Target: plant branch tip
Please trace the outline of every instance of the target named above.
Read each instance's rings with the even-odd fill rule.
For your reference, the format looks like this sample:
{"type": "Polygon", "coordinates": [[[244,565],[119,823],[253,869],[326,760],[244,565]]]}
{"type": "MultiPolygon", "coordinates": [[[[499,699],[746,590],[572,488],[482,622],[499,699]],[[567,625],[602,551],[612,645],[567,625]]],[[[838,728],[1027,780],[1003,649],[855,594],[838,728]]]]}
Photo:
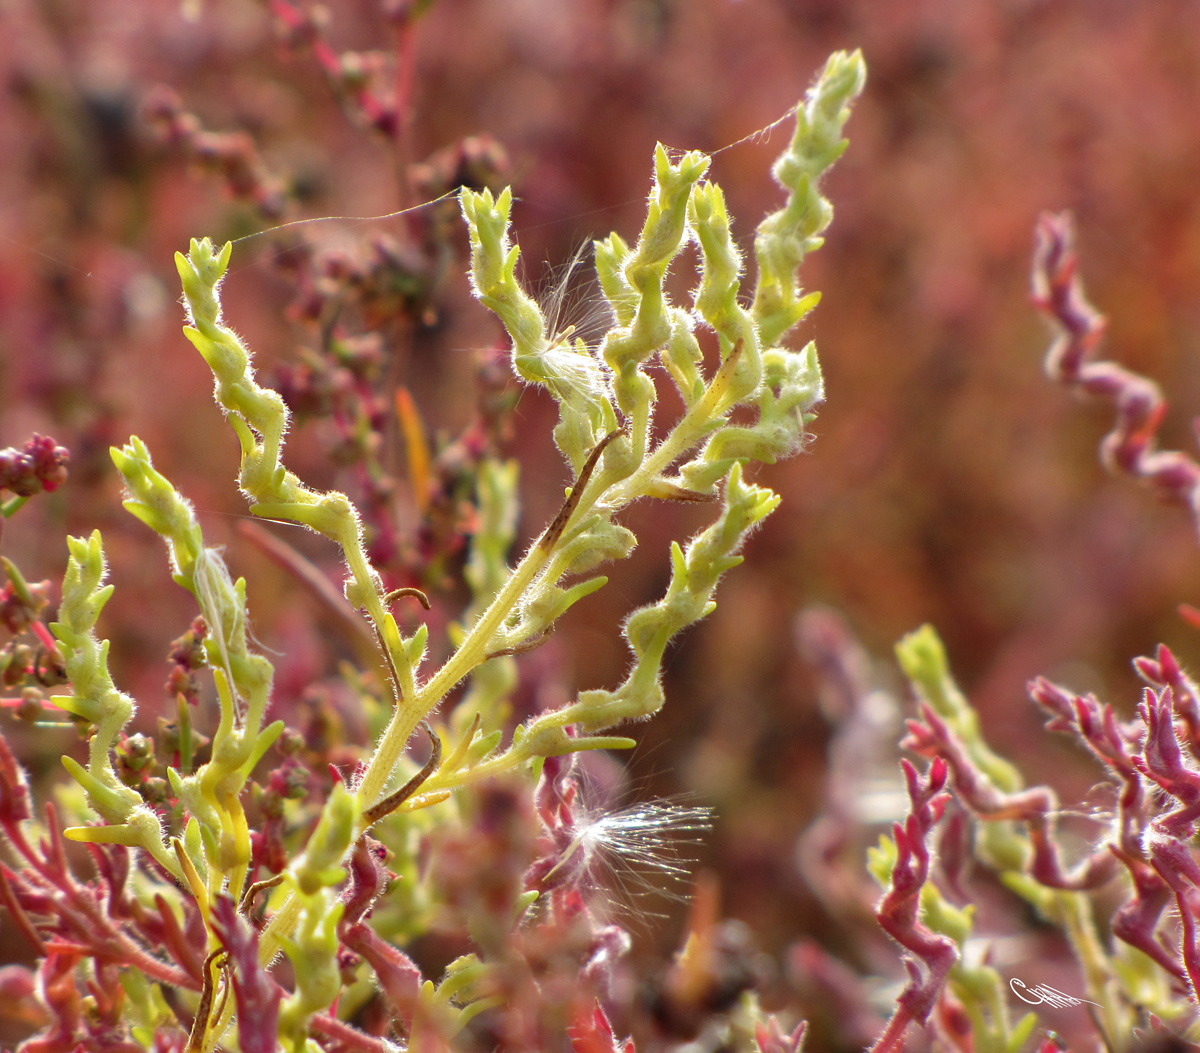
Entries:
{"type": "Polygon", "coordinates": [[[385,606],[390,606],[401,598],[415,598],[427,612],[433,608],[426,593],[416,587],[404,587],[392,590],[384,595],[383,600],[385,606]]]}

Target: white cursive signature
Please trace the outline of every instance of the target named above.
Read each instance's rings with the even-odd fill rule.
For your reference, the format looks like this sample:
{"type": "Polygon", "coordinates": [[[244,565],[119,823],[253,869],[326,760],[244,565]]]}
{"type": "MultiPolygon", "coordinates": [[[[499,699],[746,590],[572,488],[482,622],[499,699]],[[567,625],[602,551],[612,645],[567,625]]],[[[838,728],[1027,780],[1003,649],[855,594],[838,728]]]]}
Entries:
{"type": "Polygon", "coordinates": [[[1097,1006],[1101,1004],[1073,997],[1045,984],[1040,984],[1033,988],[1028,988],[1020,979],[1012,978],[1010,982],[1010,987],[1014,994],[1023,1001],[1029,1004],[1044,1004],[1058,1008],[1063,1008],[1080,1004],[1084,1001],[1097,1006]],[[1034,996],[1028,998],[1026,994],[1034,996]]]}

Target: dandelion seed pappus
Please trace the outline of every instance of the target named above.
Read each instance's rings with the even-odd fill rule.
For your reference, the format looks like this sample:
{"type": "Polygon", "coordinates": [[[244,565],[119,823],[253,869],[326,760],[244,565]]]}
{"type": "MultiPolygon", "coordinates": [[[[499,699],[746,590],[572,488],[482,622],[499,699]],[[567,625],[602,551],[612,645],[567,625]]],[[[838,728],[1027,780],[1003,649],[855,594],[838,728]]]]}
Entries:
{"type": "Polygon", "coordinates": [[[652,898],[685,901],[689,892],[684,886],[692,872],[694,860],[681,850],[702,843],[704,833],[711,829],[712,809],[667,798],[638,803],[619,809],[605,809],[589,799],[590,791],[573,776],[559,782],[559,802],[549,815],[543,810],[547,850],[530,871],[530,885],[545,893],[558,889],[579,891],[592,909],[654,917],[657,913],[646,906],[652,898]]]}
{"type": "Polygon", "coordinates": [[[593,242],[589,239],[581,242],[569,259],[557,267],[548,267],[536,297],[544,314],[547,340],[553,346],[580,339],[589,347],[614,324],[614,314],[600,287],[593,261],[593,242]]]}

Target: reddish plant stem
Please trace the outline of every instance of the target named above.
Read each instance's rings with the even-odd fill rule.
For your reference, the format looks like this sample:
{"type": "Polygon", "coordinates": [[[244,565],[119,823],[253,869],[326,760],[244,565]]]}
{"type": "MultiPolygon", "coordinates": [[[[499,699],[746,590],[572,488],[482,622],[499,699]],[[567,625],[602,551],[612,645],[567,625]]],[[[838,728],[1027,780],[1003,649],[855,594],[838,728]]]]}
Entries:
{"type": "Polygon", "coordinates": [[[1157,384],[1112,362],[1091,360],[1107,328],[1105,320],[1087,301],[1078,277],[1073,225],[1069,214],[1046,214],[1039,219],[1032,280],[1034,303],[1060,331],[1046,355],[1046,371],[1050,377],[1080,391],[1109,399],[1116,408],[1116,423],[1101,445],[1102,460],[1112,470],[1128,474],[1155,487],[1163,496],[1186,505],[1200,526],[1200,466],[1192,457],[1179,451],[1157,451],[1157,433],[1166,411],[1166,403],[1157,384]]]}
{"type": "Polygon", "coordinates": [[[1165,839],[1153,844],[1150,851],[1153,866],[1175,894],[1181,926],[1180,954],[1193,1004],[1200,1004],[1200,934],[1197,930],[1196,918],[1200,905],[1197,889],[1200,884],[1200,869],[1187,846],[1177,840],[1165,839]]]}
{"type": "Polygon", "coordinates": [[[903,1036],[910,1023],[924,1024],[936,1003],[947,975],[959,956],[956,946],[950,938],[933,932],[920,919],[920,893],[929,875],[930,855],[926,839],[943,812],[948,795],[943,792],[948,776],[948,764],[941,757],[934,759],[923,781],[911,762],[901,761],[910,800],[910,811],[903,824],[894,823],[893,834],[897,851],[890,887],[881,900],[876,911],[877,920],[885,931],[912,954],[903,960],[910,981],[897,1000],[895,1013],[869,1053],[883,1053],[902,1048],[903,1036]],[[926,967],[923,975],[918,960],[926,967]]]}
{"type": "Polygon", "coordinates": [[[8,869],[0,866],[0,901],[7,908],[14,923],[40,957],[45,957],[47,951],[46,946],[36,928],[17,898],[8,879],[8,869]]]}
{"type": "Polygon", "coordinates": [[[342,1049],[364,1053],[391,1053],[396,1049],[395,1045],[382,1039],[369,1036],[353,1027],[329,1015],[322,1014],[311,1017],[309,1025],[310,1030],[338,1041],[342,1049]]]}
{"type": "Polygon", "coordinates": [[[976,815],[987,820],[1019,820],[1026,824],[1033,853],[1030,869],[1031,876],[1047,887],[1069,890],[1084,890],[1094,888],[1108,881],[1117,870],[1117,861],[1107,849],[1097,849],[1069,871],[1063,867],[1055,838],[1056,818],[1059,808],[1057,797],[1049,787],[1039,786],[1011,793],[1000,790],[971,760],[963,743],[927,703],[921,703],[920,719],[907,721],[909,734],[901,745],[923,756],[940,758],[948,765],[958,797],[976,815]]]}
{"type": "MultiPolygon", "coordinates": [[[[20,874],[7,873],[4,883],[22,908],[21,899],[45,901],[48,911],[58,926],[57,938],[62,939],[67,930],[85,953],[103,959],[118,962],[168,984],[196,989],[199,983],[184,970],[160,961],[118,928],[89,890],[80,886],[71,874],[53,804],[46,804],[48,838],[42,843],[40,853],[33,851],[17,824],[5,824],[4,834],[30,865],[20,874]]],[[[44,946],[49,947],[55,941],[53,936],[44,946]]]]}

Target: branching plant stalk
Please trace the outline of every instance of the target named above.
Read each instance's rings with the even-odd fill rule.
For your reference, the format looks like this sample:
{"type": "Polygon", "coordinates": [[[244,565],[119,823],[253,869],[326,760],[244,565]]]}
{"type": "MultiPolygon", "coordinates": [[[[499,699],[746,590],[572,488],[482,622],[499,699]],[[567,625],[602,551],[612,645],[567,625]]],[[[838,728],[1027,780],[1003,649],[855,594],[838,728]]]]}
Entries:
{"type": "Polygon", "coordinates": [[[367,807],[381,795],[386,784],[392,777],[414,731],[456,684],[488,658],[488,644],[499,626],[528,587],[549,562],[553,552],[535,544],[517,566],[501,592],[484,612],[455,652],[429,680],[406,697],[402,696],[393,717],[357,788],[361,799],[367,807]]]}
{"type": "MultiPolygon", "coordinates": [[[[513,367],[524,382],[545,385],[561,406],[555,441],[578,475],[560,511],[512,570],[491,575],[493,594],[448,660],[422,684],[419,675],[428,629],[404,638],[390,612],[382,580],[368,561],[357,510],[344,494],[315,492],[285,468],[280,458],[288,416],[280,395],[256,383],[248,350],[222,321],[218,288],[228,268],[231,248],[193,240],[189,256],[177,260],[192,325],[185,331],[214,372],[218,399],[243,448],[239,481],[254,514],[303,524],[339,544],[347,566],[346,596],[373,626],[392,677],[396,708],[358,782],[335,786],[302,853],[290,861],[258,940],[257,958],[264,967],[285,949],[296,970],[296,988],[280,1007],[280,1037],[301,1044],[312,1014],[325,1011],[337,986],[336,925],[343,907],[335,891],[359,837],[386,813],[424,806],[477,778],[580,749],[628,747],[631,739],[598,733],[626,720],[650,716],[662,706],[661,665],[673,636],[712,611],[718,578],[742,560],[737,552],[749,531],[779,504],[776,494],[745,479],[745,467],[795,453],[823,388],[813,349],[791,352],[778,343],[817,300],[797,286],[799,264],[833,214],[816,184],[845,148],[842,129],[866,76],[860,55],[836,54],[797,111],[797,133],[773,170],[789,203],[760,224],[756,246],[760,277],[774,292],[747,310],[738,301],[742,265],[718,186],[700,182],[710,159],[694,151],[674,165],[660,146],[645,228],[632,249],[615,235],[597,247],[597,272],[618,321],[598,348],[547,333],[545,317],[515,278],[518,249],[508,238],[512,194],[462,191],[459,198],[472,240],[472,281],[478,298],[498,314],[513,340],[513,367]],[[636,663],[618,689],[585,691],[571,704],[532,719],[514,732],[510,747],[496,753],[499,731],[490,727],[475,751],[479,715],[444,759],[439,738],[426,768],[390,797],[387,792],[413,733],[463,680],[496,655],[514,654],[546,634],[565,610],[608,580],[601,575],[564,587],[559,582],[630,553],[637,539],[612,517],[632,501],[645,497],[722,498],[714,522],[685,545],[671,545],[672,583],[661,600],[630,614],[624,631],[636,663]],[[687,408],[657,447],[651,443],[655,382],[644,368],[660,355],[687,408]],[[670,306],[663,283],[672,260],[691,239],[699,243],[703,264],[691,311],[670,306]],[[699,322],[717,331],[723,353],[709,378],[692,327],[699,322]],[[739,405],[758,423],[732,425],[727,416],[739,405]],[[680,482],[663,477],[678,465],[680,482]]],[[[245,819],[236,796],[256,757],[239,744],[191,801],[205,813],[210,842],[220,832],[222,849],[206,846],[209,866],[191,882],[201,906],[225,890],[239,899],[246,876],[245,819]]],[[[232,1020],[234,1001],[227,997],[198,1044],[212,1050],[232,1020]]],[[[250,724],[256,729],[267,697],[256,688],[250,724]]],[[[226,733],[235,746],[252,732],[238,725],[226,733]]],[[[223,700],[222,722],[239,713],[232,697],[223,700]]],[[[165,534],[155,512],[142,518],[165,534]]]]}

